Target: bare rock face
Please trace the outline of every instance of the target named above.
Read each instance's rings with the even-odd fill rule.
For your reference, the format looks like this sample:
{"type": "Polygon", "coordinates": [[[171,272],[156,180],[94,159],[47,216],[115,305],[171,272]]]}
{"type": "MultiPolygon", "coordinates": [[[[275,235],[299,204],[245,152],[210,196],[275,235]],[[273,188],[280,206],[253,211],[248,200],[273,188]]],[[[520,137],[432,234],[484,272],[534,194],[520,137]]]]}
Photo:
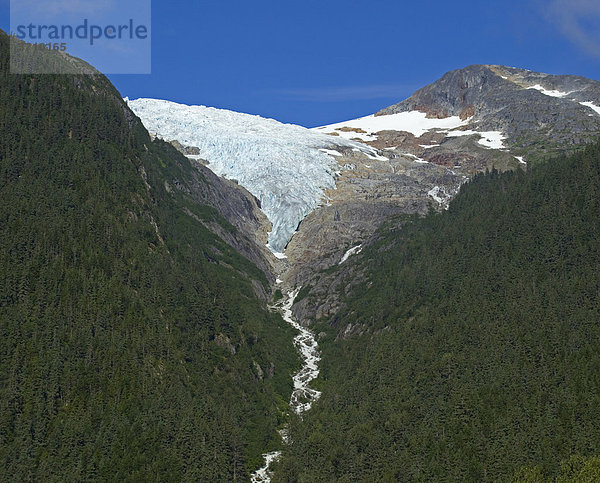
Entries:
{"type": "Polygon", "coordinates": [[[505,135],[508,146],[517,150],[516,155],[528,151],[530,156],[564,150],[570,146],[592,141],[597,134],[600,124],[600,118],[585,102],[600,107],[600,82],[576,76],[561,76],[532,72],[527,70],[495,65],[476,65],[450,72],[434,83],[419,90],[408,99],[380,111],[375,116],[381,116],[416,110],[425,112],[432,117],[460,116],[462,120],[470,118],[479,131],[502,131],[505,135]]]}
{"type": "Polygon", "coordinates": [[[285,280],[292,285],[302,285],[313,271],[326,269],[335,264],[339,263],[345,251],[369,237],[389,216],[402,213],[425,213],[434,202],[428,194],[434,185],[443,185],[450,192],[457,189],[461,181],[458,176],[443,168],[428,164],[417,164],[405,157],[387,161],[359,160],[353,159],[352,170],[343,171],[337,181],[337,188],[327,192],[329,202],[304,219],[286,250],[291,266],[285,280]]]}
{"type": "MultiPolygon", "coordinates": [[[[175,188],[185,191],[198,201],[215,209],[232,225],[237,229],[233,231],[224,229],[219,223],[197,219],[204,225],[240,253],[250,260],[265,273],[271,284],[275,283],[275,274],[282,270],[282,264],[266,247],[268,234],[271,229],[271,224],[260,208],[260,202],[244,188],[233,181],[215,175],[210,169],[206,168],[201,160],[191,159],[196,169],[193,173],[193,181],[185,185],[175,182],[175,188]]],[[[266,300],[268,295],[260,284],[253,284],[256,293],[259,298],[266,300]]],[[[185,154],[190,155],[190,150],[177,143],[171,143],[179,150],[185,154]]]]}
{"type": "MultiPolygon", "coordinates": [[[[303,286],[308,288],[307,296],[297,301],[293,308],[295,316],[304,324],[333,314],[339,306],[337,290],[338,282],[347,276],[352,267],[343,256],[351,249],[370,239],[375,231],[392,215],[417,213],[424,214],[431,209],[438,209],[457,192],[460,186],[467,178],[444,166],[423,162],[417,162],[414,156],[398,155],[376,160],[350,150],[337,159],[342,169],[334,190],[327,191],[327,203],[310,214],[304,219],[286,249],[289,265],[288,271],[280,275],[284,282],[284,288],[303,286]],[[444,199],[431,196],[434,188],[444,199]]],[[[358,283],[361,277],[353,273],[352,278],[358,283]]]]}

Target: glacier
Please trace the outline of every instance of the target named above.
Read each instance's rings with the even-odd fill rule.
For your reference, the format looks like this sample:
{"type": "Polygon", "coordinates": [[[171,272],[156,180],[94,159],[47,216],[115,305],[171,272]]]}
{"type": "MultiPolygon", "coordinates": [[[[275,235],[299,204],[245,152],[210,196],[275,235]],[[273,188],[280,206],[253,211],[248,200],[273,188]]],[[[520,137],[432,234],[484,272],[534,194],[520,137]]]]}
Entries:
{"type": "Polygon", "coordinates": [[[276,254],[282,253],[303,219],[325,201],[325,190],[335,189],[335,180],[342,169],[333,157],[345,149],[357,150],[368,156],[378,156],[377,150],[364,144],[290,124],[258,116],[198,105],[186,105],[164,100],[143,98],[132,100],[126,99],[127,104],[141,120],[148,131],[166,141],[177,141],[184,146],[199,148],[199,155],[190,157],[207,160],[210,169],[218,175],[235,180],[261,201],[261,208],[273,225],[266,245],[276,254]]]}

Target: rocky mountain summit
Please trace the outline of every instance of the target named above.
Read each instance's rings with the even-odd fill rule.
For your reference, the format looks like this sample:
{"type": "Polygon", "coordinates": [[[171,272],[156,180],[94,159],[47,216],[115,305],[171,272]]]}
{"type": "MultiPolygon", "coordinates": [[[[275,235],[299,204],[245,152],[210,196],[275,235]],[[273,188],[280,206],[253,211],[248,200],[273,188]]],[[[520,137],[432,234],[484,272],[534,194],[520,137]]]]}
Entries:
{"type": "Polygon", "coordinates": [[[418,91],[406,100],[377,112],[376,117],[417,110],[426,113],[429,117],[444,118],[455,115],[470,122],[467,128],[479,131],[499,131],[503,133],[505,144],[516,152],[534,154],[550,153],[565,146],[589,142],[597,135],[599,120],[598,115],[600,103],[600,83],[577,76],[551,75],[496,65],[476,65],[450,72],[436,82],[418,91]]]}
{"type": "MultiPolygon", "coordinates": [[[[336,310],[338,296],[330,288],[340,273],[350,271],[352,257],[386,219],[397,214],[424,213],[431,209],[444,209],[463,183],[477,173],[489,169],[506,170],[525,169],[527,165],[594,140],[600,130],[600,83],[577,76],[556,76],[496,65],[474,65],[445,74],[441,79],[421,89],[405,100],[369,116],[309,130],[271,120],[199,106],[184,107],[154,100],[129,101],[130,105],[148,129],[219,175],[234,179],[256,197],[273,226],[268,238],[279,262],[271,263],[280,288],[287,290],[301,285],[306,287],[294,307],[295,315],[305,323],[336,310]],[[172,115],[173,108],[185,112],[185,120],[172,115]]],[[[264,234],[257,238],[265,241],[264,224],[260,223],[264,234]]]]}

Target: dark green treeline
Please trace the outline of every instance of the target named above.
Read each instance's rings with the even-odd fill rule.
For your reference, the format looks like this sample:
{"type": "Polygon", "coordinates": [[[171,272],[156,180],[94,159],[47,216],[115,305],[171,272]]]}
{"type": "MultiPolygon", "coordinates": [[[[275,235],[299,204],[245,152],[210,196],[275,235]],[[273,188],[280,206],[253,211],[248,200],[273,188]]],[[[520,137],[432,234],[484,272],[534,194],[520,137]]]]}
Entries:
{"type": "Polygon", "coordinates": [[[345,309],[316,328],[328,334],[320,343],[323,348],[322,398],[302,423],[292,426],[293,443],[279,467],[277,481],[507,481],[518,477],[524,480],[599,481],[600,473],[600,407],[600,146],[594,145],[569,158],[556,159],[527,172],[490,173],[478,176],[464,187],[446,212],[391,221],[356,261],[356,273],[365,273],[366,279],[347,294],[341,289],[345,309]],[[357,334],[345,340],[335,339],[350,323],[357,334]]]}
{"type": "MultiPolygon", "coordinates": [[[[235,230],[214,209],[197,204],[184,192],[194,170],[189,161],[164,142],[152,141],[109,82],[101,75],[9,75],[8,37],[0,32],[0,481],[72,481],[95,480],[126,481],[245,481],[264,450],[276,444],[276,432],[291,391],[291,372],[298,362],[291,341],[293,334],[280,317],[268,313],[255,295],[251,281],[267,285],[265,275],[202,225],[201,220],[220,223],[225,230],[235,230]]],[[[35,55],[48,56],[49,62],[71,62],[38,48],[35,55]]]]}

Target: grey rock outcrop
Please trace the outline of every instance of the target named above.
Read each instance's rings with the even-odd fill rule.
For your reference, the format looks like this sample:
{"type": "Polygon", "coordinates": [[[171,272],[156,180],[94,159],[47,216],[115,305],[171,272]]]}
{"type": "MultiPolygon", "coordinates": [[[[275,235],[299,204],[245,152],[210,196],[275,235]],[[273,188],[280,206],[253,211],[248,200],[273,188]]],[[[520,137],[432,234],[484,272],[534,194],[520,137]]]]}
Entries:
{"type": "Polygon", "coordinates": [[[570,146],[592,141],[597,135],[600,125],[600,118],[590,108],[580,103],[588,101],[600,107],[600,82],[572,75],[562,76],[532,72],[527,70],[495,65],[474,65],[462,69],[449,72],[436,82],[417,91],[408,99],[379,111],[376,116],[386,115],[417,110],[438,118],[458,115],[463,119],[472,118],[472,123],[481,131],[502,131],[507,137],[506,143],[511,147],[529,150],[529,155],[568,150],[570,146]],[[543,88],[549,95],[538,88],[543,88]]]}

